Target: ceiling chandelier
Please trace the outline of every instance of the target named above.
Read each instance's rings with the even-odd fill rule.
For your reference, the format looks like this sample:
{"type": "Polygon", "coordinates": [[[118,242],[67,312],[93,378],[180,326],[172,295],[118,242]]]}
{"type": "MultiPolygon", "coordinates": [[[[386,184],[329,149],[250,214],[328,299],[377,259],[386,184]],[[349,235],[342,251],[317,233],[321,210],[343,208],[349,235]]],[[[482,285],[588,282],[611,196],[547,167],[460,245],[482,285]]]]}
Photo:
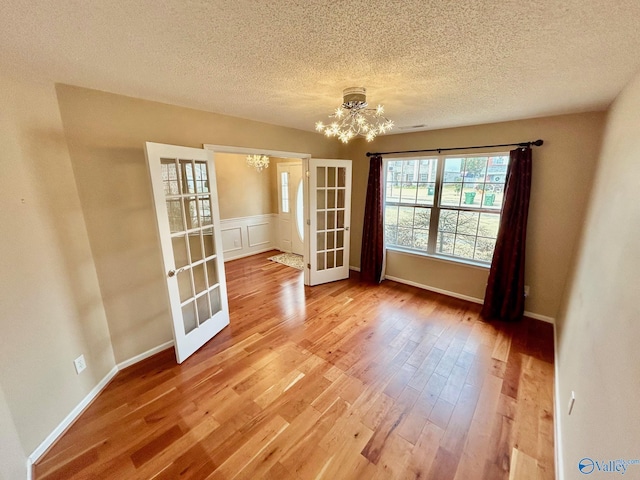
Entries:
{"type": "Polygon", "coordinates": [[[365,87],[351,87],[343,90],[343,102],[330,117],[336,119],[327,125],[320,121],[316,122],[316,130],[330,137],[337,136],[344,144],[357,135],[364,136],[367,141],[371,141],[379,134],[384,134],[393,128],[393,122],[383,115],[384,111],[382,105],[378,105],[377,108],[367,108],[366,91],[365,87]]]}
{"type": "Polygon", "coordinates": [[[248,166],[256,168],[257,171],[260,172],[269,166],[269,157],[266,155],[255,154],[253,155],[247,155],[246,160],[248,166]]]}

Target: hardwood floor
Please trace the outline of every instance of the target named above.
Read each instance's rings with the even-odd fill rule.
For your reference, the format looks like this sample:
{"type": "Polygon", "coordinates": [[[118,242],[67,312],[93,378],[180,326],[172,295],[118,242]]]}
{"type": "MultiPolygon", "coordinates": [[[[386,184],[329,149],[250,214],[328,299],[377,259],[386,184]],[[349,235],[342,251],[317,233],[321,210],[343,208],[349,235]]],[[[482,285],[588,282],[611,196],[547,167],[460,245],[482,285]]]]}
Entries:
{"type": "Polygon", "coordinates": [[[180,366],[175,363],[173,350],[164,351],[119,373],[87,410],[35,466],[35,479],[304,479],[431,479],[446,480],[554,479],[552,326],[529,318],[518,324],[486,323],[479,319],[480,306],[388,281],[377,287],[361,284],[356,273],[348,280],[311,288],[303,287],[302,272],[267,260],[272,252],[230,262],[226,266],[232,324],[180,366]]]}

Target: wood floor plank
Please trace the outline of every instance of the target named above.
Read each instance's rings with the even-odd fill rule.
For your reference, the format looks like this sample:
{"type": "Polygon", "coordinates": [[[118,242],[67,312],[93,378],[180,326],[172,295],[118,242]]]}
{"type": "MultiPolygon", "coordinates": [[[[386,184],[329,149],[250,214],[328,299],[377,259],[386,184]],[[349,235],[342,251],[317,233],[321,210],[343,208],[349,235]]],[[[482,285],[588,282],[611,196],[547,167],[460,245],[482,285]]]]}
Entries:
{"type": "Polygon", "coordinates": [[[132,480],[273,479],[283,480],[340,479],[468,479],[553,478],[553,329],[528,317],[515,324],[487,323],[479,316],[481,306],[390,281],[374,286],[360,282],[357,273],[347,280],[310,288],[303,285],[302,272],[267,260],[273,251],[226,263],[231,324],[179,366],[171,350],[163,351],[120,372],[67,431],[34,466],[35,480],[124,479],[132,480]]]}

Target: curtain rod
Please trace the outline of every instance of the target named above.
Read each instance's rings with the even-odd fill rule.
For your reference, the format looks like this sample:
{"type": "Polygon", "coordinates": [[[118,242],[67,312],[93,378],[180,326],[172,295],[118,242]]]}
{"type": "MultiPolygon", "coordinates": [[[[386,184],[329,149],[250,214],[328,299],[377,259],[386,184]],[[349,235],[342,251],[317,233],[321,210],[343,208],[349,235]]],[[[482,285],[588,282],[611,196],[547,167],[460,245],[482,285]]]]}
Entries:
{"type": "Polygon", "coordinates": [[[433,149],[413,150],[398,151],[380,152],[367,152],[365,156],[369,157],[378,155],[399,154],[412,153],[435,152],[440,153],[444,151],[461,150],[502,147],[515,146],[522,147],[539,146],[543,145],[543,139],[538,139],[538,140],[526,142],[490,145],[458,147],[440,148],[433,149]]]}

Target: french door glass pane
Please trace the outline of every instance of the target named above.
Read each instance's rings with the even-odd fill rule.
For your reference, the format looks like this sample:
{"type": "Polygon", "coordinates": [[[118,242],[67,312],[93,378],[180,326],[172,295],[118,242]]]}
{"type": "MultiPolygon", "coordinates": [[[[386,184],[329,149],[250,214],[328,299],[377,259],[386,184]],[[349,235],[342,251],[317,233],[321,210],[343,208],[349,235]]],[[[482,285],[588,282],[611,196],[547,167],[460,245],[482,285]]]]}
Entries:
{"type": "Polygon", "coordinates": [[[202,259],[203,257],[200,234],[199,232],[188,234],[190,252],[191,254],[191,263],[196,262],[202,259]]]}
{"type": "Polygon", "coordinates": [[[327,186],[330,187],[335,187],[336,185],[336,167],[327,167],[327,186]]]}
{"type": "Polygon", "coordinates": [[[208,288],[207,287],[204,270],[204,264],[202,263],[192,267],[193,273],[194,282],[195,290],[196,296],[208,288]]]}
{"type": "Polygon", "coordinates": [[[195,302],[192,301],[182,307],[183,323],[185,334],[187,334],[197,328],[197,321],[195,309],[195,302]]]}
{"type": "Polygon", "coordinates": [[[177,168],[175,159],[166,159],[162,158],[161,160],[162,182],[163,180],[164,191],[165,195],[176,195],[180,194],[179,181],[179,171],[177,168]]]}
{"type": "Polygon", "coordinates": [[[319,167],[321,166],[317,167],[317,186],[320,187],[325,187],[326,185],[326,181],[325,176],[326,174],[325,167],[319,167]]]}
{"type": "Polygon", "coordinates": [[[177,274],[177,277],[181,304],[193,296],[193,292],[191,280],[191,269],[187,269],[177,274]]]}
{"type": "Polygon", "coordinates": [[[211,318],[211,314],[209,308],[208,294],[204,294],[196,299],[197,310],[198,314],[198,323],[201,325],[211,318]]]}
{"type": "Polygon", "coordinates": [[[198,201],[199,207],[199,213],[200,221],[202,226],[212,225],[211,206],[211,202],[210,197],[206,196],[206,197],[198,197],[199,203],[198,201]]]}
{"type": "Polygon", "coordinates": [[[199,226],[198,217],[196,198],[194,197],[187,197],[183,199],[185,212],[187,229],[191,229],[195,228],[199,226]]]}
{"type": "Polygon", "coordinates": [[[208,175],[206,162],[196,161],[195,166],[196,189],[197,193],[209,193],[208,175]]]}
{"type": "Polygon", "coordinates": [[[336,228],[336,212],[334,211],[327,211],[326,222],[326,228],[327,230],[336,228]]]}
{"type": "Polygon", "coordinates": [[[346,171],[347,169],[343,167],[339,167],[338,170],[338,187],[346,187],[346,171]]]}
{"type": "Polygon", "coordinates": [[[183,174],[183,193],[196,193],[195,182],[195,178],[193,165],[192,161],[188,160],[180,160],[180,163],[183,174]]]}
{"type": "Polygon", "coordinates": [[[214,240],[213,231],[211,228],[202,230],[204,249],[204,253],[206,257],[212,256],[215,252],[215,244],[214,240]]]}
{"type": "Polygon", "coordinates": [[[180,199],[167,199],[166,202],[168,217],[169,222],[170,232],[173,233],[184,231],[183,218],[181,203],[180,199]]]}
{"type": "Polygon", "coordinates": [[[211,260],[206,262],[206,267],[208,279],[208,286],[211,287],[215,285],[219,282],[218,278],[216,260],[211,260]]]}
{"type": "Polygon", "coordinates": [[[327,251],[326,257],[327,259],[327,268],[333,268],[335,267],[334,258],[334,252],[332,251],[327,251]]]}
{"type": "Polygon", "coordinates": [[[214,287],[209,293],[210,300],[212,313],[212,316],[222,310],[220,295],[220,292],[218,287],[214,287]]]}
{"type": "Polygon", "coordinates": [[[327,189],[327,208],[331,209],[336,207],[336,190],[334,189],[327,189]]]}
{"type": "Polygon", "coordinates": [[[172,244],[175,263],[175,267],[179,268],[183,267],[189,263],[187,252],[185,237],[184,235],[180,235],[182,236],[172,237],[172,244]]]}

